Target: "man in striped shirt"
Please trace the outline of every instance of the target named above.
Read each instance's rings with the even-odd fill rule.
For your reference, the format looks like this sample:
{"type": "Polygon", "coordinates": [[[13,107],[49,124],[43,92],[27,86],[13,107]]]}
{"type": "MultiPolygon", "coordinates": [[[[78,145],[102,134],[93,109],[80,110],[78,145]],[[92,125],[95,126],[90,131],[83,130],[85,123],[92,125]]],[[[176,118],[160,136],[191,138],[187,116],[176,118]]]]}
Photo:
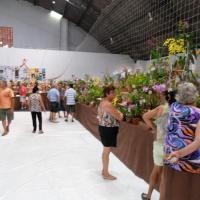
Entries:
{"type": "Polygon", "coordinates": [[[74,122],[73,117],[74,119],[75,108],[76,100],[75,102],[76,96],[77,95],[75,90],[73,88],[73,84],[69,84],[69,87],[65,92],[66,107],[67,113],[67,117],[65,121],[67,122],[68,121],[68,117],[70,113],[72,117],[72,122],[74,122]]]}

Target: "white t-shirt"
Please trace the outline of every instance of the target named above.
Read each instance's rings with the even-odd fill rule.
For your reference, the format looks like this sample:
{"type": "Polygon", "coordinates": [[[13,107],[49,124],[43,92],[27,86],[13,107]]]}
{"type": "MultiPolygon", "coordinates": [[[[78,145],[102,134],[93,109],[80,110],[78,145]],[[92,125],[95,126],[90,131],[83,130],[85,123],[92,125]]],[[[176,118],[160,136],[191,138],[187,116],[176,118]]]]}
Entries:
{"type": "Polygon", "coordinates": [[[66,104],[69,105],[75,105],[76,101],[75,103],[76,94],[77,95],[75,90],[72,88],[70,88],[66,90],[65,93],[65,97],[67,97],[67,99],[66,104]]]}

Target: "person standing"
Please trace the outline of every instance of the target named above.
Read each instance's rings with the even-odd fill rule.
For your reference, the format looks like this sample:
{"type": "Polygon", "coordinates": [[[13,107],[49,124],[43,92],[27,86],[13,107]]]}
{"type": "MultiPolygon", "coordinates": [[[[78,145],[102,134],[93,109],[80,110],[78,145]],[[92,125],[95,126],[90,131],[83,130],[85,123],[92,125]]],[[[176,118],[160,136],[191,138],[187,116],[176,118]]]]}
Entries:
{"type": "Polygon", "coordinates": [[[74,122],[74,118],[75,108],[76,100],[75,102],[77,94],[75,90],[73,88],[73,84],[69,84],[69,88],[66,90],[65,95],[66,104],[67,116],[66,116],[67,118],[65,120],[67,123],[69,114],[71,114],[72,118],[72,122],[74,122]]]}
{"type": "Polygon", "coordinates": [[[0,81],[0,119],[2,122],[3,127],[4,131],[5,132],[1,135],[3,136],[7,135],[9,131],[9,127],[14,117],[14,92],[7,86],[7,82],[5,81],[0,81]]]}
{"type": "Polygon", "coordinates": [[[103,150],[102,156],[102,160],[103,166],[102,175],[104,179],[113,180],[117,179],[116,178],[110,174],[108,169],[109,165],[109,157],[111,150],[112,147],[116,147],[117,145],[117,137],[119,126],[119,121],[123,121],[123,114],[116,109],[113,105],[112,102],[115,97],[115,89],[113,86],[109,86],[104,88],[104,97],[100,103],[99,107],[98,108],[99,131],[101,139],[101,141],[104,147],[103,150]]]}
{"type": "Polygon", "coordinates": [[[168,124],[168,128],[164,143],[164,151],[165,155],[164,164],[168,167],[178,171],[182,171],[191,173],[196,174],[200,174],[200,108],[195,107],[195,103],[196,99],[199,95],[197,88],[190,82],[186,82],[179,85],[178,88],[177,102],[173,104],[170,108],[168,124]]]}
{"type": "Polygon", "coordinates": [[[142,199],[143,200],[150,200],[153,190],[158,183],[159,179],[161,176],[163,167],[164,151],[163,152],[164,146],[164,138],[167,132],[167,123],[169,112],[169,105],[170,105],[176,101],[174,92],[168,92],[166,91],[165,93],[161,93],[159,94],[161,103],[161,105],[152,110],[151,110],[147,112],[143,115],[143,119],[147,126],[154,132],[152,133],[156,133],[156,138],[153,144],[153,154],[154,166],[150,177],[148,193],[142,193],[141,197],[142,199]]]}
{"type": "Polygon", "coordinates": [[[56,113],[58,112],[59,106],[60,96],[59,92],[56,87],[56,84],[52,84],[52,86],[50,90],[48,92],[47,97],[50,102],[50,119],[49,117],[50,122],[56,123],[59,121],[56,121],[56,113]]]}
{"type": "Polygon", "coordinates": [[[161,180],[160,193],[160,200],[165,199],[171,199],[167,196],[175,191],[177,200],[181,199],[186,200],[195,200],[199,199],[199,192],[195,192],[198,190],[193,189],[194,185],[192,181],[195,176],[200,176],[200,109],[195,106],[195,102],[199,95],[197,88],[193,84],[189,82],[185,82],[178,85],[177,96],[177,102],[173,103],[170,108],[169,113],[169,117],[167,125],[167,131],[166,136],[164,142],[164,168],[161,180]],[[177,182],[177,178],[183,182],[177,182]]]}
{"type": "Polygon", "coordinates": [[[20,95],[21,109],[22,110],[26,109],[26,105],[27,107],[26,103],[27,89],[25,85],[25,83],[22,83],[19,91],[20,95]]]}
{"type": "Polygon", "coordinates": [[[66,117],[65,108],[65,103],[64,98],[65,92],[64,85],[61,83],[59,83],[58,86],[58,88],[60,95],[59,109],[58,116],[59,114],[59,118],[61,118],[61,116],[60,112],[63,111],[64,117],[66,117]]]}
{"type": "Polygon", "coordinates": [[[29,97],[28,103],[29,107],[30,112],[31,111],[32,120],[33,124],[33,131],[31,132],[35,133],[37,129],[37,122],[36,117],[38,118],[39,124],[39,132],[40,134],[44,133],[42,129],[42,110],[45,111],[46,111],[42,98],[40,94],[38,94],[38,90],[39,90],[37,86],[35,86],[32,91],[32,93],[29,97]]]}

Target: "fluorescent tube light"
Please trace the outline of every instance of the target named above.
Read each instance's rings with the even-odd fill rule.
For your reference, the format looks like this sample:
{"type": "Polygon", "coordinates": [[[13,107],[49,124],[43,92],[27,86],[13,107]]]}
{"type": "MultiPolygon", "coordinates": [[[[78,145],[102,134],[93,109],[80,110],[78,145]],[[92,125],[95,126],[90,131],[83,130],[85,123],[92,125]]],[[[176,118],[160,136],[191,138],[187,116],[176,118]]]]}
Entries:
{"type": "Polygon", "coordinates": [[[62,15],[54,11],[51,11],[50,14],[50,16],[59,20],[62,18],[62,15]]]}

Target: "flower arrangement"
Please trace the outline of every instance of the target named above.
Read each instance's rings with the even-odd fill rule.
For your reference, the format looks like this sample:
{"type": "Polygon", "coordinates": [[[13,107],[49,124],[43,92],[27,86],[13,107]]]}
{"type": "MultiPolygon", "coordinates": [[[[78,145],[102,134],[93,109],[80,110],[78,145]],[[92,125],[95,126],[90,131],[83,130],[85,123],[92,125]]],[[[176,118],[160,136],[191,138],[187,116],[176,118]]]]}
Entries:
{"type": "Polygon", "coordinates": [[[170,38],[166,39],[163,45],[167,47],[168,49],[169,54],[172,55],[178,54],[181,53],[185,53],[186,51],[185,44],[185,40],[181,38],[176,39],[174,38],[170,38]]]}
{"type": "Polygon", "coordinates": [[[160,93],[162,93],[166,91],[166,85],[164,84],[157,84],[153,86],[152,89],[157,92],[160,93]]]}

